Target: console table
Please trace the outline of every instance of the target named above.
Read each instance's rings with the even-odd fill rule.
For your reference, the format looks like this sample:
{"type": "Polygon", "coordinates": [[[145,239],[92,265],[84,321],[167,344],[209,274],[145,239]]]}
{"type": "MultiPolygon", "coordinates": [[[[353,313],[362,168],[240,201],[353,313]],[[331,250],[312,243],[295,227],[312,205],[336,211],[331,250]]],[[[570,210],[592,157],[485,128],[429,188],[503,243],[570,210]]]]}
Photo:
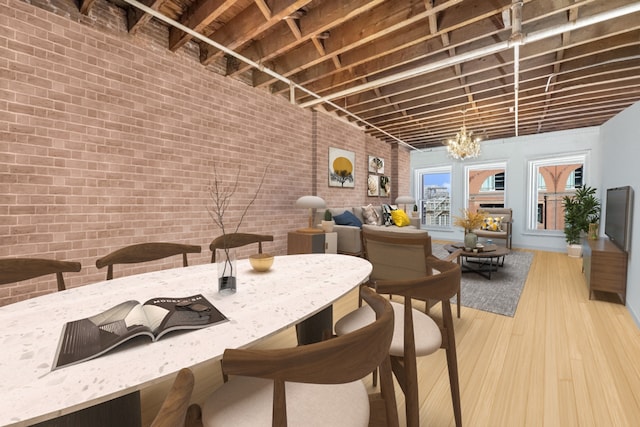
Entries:
{"type": "Polygon", "coordinates": [[[599,291],[618,294],[623,304],[626,304],[627,266],[628,258],[628,254],[614,244],[607,238],[599,238],[594,240],[590,239],[584,239],[582,243],[583,257],[583,271],[589,291],[589,299],[592,299],[594,291],[599,291]]]}

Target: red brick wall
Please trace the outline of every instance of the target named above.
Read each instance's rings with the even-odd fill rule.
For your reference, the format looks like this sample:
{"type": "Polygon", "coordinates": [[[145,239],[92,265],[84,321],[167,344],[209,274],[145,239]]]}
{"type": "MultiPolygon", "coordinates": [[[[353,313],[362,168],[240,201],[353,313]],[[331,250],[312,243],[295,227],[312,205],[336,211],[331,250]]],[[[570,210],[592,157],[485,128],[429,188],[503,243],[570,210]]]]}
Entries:
{"type": "MultiPolygon", "coordinates": [[[[124,245],[152,241],[184,242],[203,246],[202,255],[189,256],[191,264],[209,262],[208,243],[220,233],[208,216],[208,188],[215,164],[226,180],[232,180],[238,167],[242,168],[239,190],[228,213],[228,223],[234,226],[267,165],[268,171],[262,192],[245,218],[239,231],[273,233],[276,240],[264,248],[279,255],[286,253],[286,232],[306,224],[306,212],[294,209],[294,200],[317,189],[330,205],[350,205],[365,202],[366,160],[370,150],[388,159],[390,146],[365,136],[358,128],[325,115],[294,107],[285,100],[215,73],[215,66],[201,67],[192,48],[173,53],[166,49],[166,31],[157,24],[147,32],[127,35],[123,17],[112,5],[100,1],[90,17],[60,16],[17,0],[0,0],[0,257],[43,257],[82,262],[82,272],[64,275],[69,288],[105,279],[106,271],[96,269],[94,260],[124,245]],[[356,151],[356,189],[328,188],[327,167],[328,146],[356,151]]],[[[0,305],[56,290],[54,277],[0,287],[0,305]]],[[[180,256],[170,260],[130,267],[116,267],[115,276],[181,265],[180,256]]],[[[238,254],[242,257],[253,251],[253,247],[238,254]]]]}

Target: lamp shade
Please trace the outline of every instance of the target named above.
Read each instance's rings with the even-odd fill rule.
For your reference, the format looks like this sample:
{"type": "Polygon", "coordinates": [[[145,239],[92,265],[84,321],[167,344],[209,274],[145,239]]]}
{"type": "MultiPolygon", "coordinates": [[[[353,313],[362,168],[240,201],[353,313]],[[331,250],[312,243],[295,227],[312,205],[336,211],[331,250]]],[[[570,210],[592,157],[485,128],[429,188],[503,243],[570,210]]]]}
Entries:
{"type": "Polygon", "coordinates": [[[323,208],[327,207],[325,201],[321,198],[317,196],[303,196],[296,200],[295,205],[296,207],[314,209],[323,208]]]}
{"type": "Polygon", "coordinates": [[[396,204],[404,204],[402,205],[411,204],[415,204],[415,199],[411,196],[400,196],[395,200],[396,204]]]}

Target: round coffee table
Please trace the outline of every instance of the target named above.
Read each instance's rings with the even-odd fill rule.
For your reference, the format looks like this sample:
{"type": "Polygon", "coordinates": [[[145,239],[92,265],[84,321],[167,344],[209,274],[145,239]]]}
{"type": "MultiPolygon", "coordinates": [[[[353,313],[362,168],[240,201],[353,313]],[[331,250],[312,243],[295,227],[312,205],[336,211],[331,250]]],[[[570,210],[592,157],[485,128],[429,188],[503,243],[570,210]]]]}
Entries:
{"type": "Polygon", "coordinates": [[[444,249],[451,253],[461,250],[458,256],[458,263],[461,266],[462,272],[474,272],[490,280],[491,278],[491,273],[504,265],[504,257],[510,253],[510,250],[505,247],[499,246],[495,244],[485,244],[481,247],[470,250],[466,250],[463,243],[444,244],[444,249]]]}

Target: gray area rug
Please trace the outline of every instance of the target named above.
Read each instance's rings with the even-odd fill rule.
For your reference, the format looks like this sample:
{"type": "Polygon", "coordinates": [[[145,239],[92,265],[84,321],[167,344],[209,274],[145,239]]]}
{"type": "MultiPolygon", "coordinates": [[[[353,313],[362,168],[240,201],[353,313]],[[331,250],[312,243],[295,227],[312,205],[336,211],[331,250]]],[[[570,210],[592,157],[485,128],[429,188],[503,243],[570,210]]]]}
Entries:
{"type": "MultiPolygon", "coordinates": [[[[524,284],[526,280],[533,257],[533,252],[513,251],[505,257],[504,266],[491,273],[491,281],[476,273],[470,272],[463,273],[461,287],[461,305],[502,315],[513,317],[515,313],[524,284]]],[[[448,256],[448,252],[439,244],[433,244],[433,254],[440,258],[448,256]]],[[[454,296],[452,303],[457,300],[454,296]]]]}

